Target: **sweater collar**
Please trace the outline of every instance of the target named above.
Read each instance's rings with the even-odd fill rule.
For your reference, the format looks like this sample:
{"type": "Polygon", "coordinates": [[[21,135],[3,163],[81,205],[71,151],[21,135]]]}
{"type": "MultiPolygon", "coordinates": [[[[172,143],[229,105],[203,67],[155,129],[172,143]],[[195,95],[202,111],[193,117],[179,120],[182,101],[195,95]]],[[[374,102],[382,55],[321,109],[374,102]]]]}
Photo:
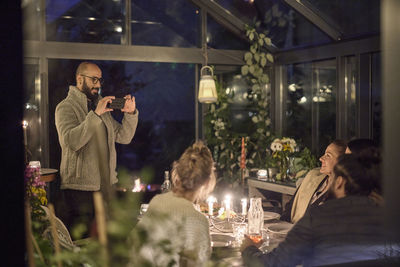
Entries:
{"type": "MultiPolygon", "coordinates": [[[[85,94],[76,87],[77,86],[70,85],[68,94],[70,95],[78,101],[80,105],[84,105],[88,106],[89,101],[90,102],[85,94]]],[[[102,98],[99,96],[97,100],[95,102],[97,105],[98,100],[102,98]]],[[[88,110],[90,110],[89,108],[88,110]]]]}

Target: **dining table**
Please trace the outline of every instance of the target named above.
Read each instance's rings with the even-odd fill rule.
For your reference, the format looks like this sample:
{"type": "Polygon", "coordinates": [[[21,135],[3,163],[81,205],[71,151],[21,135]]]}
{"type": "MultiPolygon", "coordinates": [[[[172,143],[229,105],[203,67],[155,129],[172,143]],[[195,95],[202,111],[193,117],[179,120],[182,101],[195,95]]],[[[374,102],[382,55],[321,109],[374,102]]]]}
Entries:
{"type": "Polygon", "coordinates": [[[248,191],[248,198],[261,197],[263,201],[267,200],[263,193],[259,190],[264,190],[273,192],[280,193],[282,196],[280,201],[281,207],[285,207],[286,204],[291,198],[295,193],[302,180],[302,179],[297,180],[296,182],[291,180],[281,181],[273,179],[260,179],[256,177],[250,177],[247,179],[248,191]]]}
{"type": "MultiPolygon", "coordinates": [[[[247,226],[247,221],[246,216],[239,216],[234,220],[229,221],[228,219],[220,220],[213,216],[209,216],[210,228],[210,235],[212,251],[211,260],[215,263],[228,266],[245,266],[240,251],[241,239],[242,238],[235,233],[234,226],[243,224],[247,226]]],[[[293,225],[294,224],[279,220],[280,215],[273,212],[265,211],[264,214],[264,226],[262,232],[263,243],[259,249],[265,253],[267,253],[271,251],[283,241],[293,225]]]]}

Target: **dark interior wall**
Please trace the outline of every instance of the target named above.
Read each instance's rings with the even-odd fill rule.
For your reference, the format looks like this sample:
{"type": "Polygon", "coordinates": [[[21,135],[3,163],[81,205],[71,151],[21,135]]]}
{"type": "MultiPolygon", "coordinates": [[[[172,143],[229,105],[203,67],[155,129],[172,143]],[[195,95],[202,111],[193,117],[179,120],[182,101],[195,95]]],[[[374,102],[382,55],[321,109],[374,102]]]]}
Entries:
{"type": "Polygon", "coordinates": [[[0,133],[1,169],[1,174],[2,184],[0,187],[1,219],[0,234],[3,245],[1,251],[1,266],[25,266],[24,253],[25,249],[23,195],[24,197],[23,176],[24,165],[23,160],[22,124],[23,93],[22,60],[22,41],[21,18],[21,1],[17,0],[1,0],[0,5],[0,83],[1,96],[0,112],[2,119],[2,125],[0,133]]]}

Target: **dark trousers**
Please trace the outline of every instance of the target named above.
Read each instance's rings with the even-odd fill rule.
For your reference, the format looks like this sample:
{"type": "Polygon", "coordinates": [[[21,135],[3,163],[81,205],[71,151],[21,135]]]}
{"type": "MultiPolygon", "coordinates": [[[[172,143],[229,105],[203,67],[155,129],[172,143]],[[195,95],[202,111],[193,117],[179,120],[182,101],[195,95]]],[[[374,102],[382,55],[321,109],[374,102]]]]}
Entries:
{"type": "Polygon", "coordinates": [[[63,194],[63,206],[64,210],[60,213],[62,214],[61,218],[64,223],[68,229],[74,239],[73,232],[81,232],[82,234],[81,238],[86,238],[90,236],[90,232],[94,224],[95,216],[94,206],[93,199],[93,191],[83,191],[67,189],[62,190],[63,194]]]}

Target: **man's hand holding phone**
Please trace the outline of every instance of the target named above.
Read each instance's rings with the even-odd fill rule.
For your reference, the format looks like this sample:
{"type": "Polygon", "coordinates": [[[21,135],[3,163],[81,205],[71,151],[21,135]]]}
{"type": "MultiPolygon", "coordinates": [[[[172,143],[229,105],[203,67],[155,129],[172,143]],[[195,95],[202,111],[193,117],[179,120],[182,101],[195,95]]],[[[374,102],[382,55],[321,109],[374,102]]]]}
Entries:
{"type": "Polygon", "coordinates": [[[130,113],[134,113],[136,109],[135,97],[129,94],[124,97],[125,101],[125,105],[124,106],[121,110],[123,112],[130,113]]]}
{"type": "Polygon", "coordinates": [[[114,109],[109,108],[108,105],[110,103],[115,99],[115,96],[107,96],[101,99],[100,99],[94,112],[98,115],[100,116],[106,112],[112,111],[114,109]]]}

